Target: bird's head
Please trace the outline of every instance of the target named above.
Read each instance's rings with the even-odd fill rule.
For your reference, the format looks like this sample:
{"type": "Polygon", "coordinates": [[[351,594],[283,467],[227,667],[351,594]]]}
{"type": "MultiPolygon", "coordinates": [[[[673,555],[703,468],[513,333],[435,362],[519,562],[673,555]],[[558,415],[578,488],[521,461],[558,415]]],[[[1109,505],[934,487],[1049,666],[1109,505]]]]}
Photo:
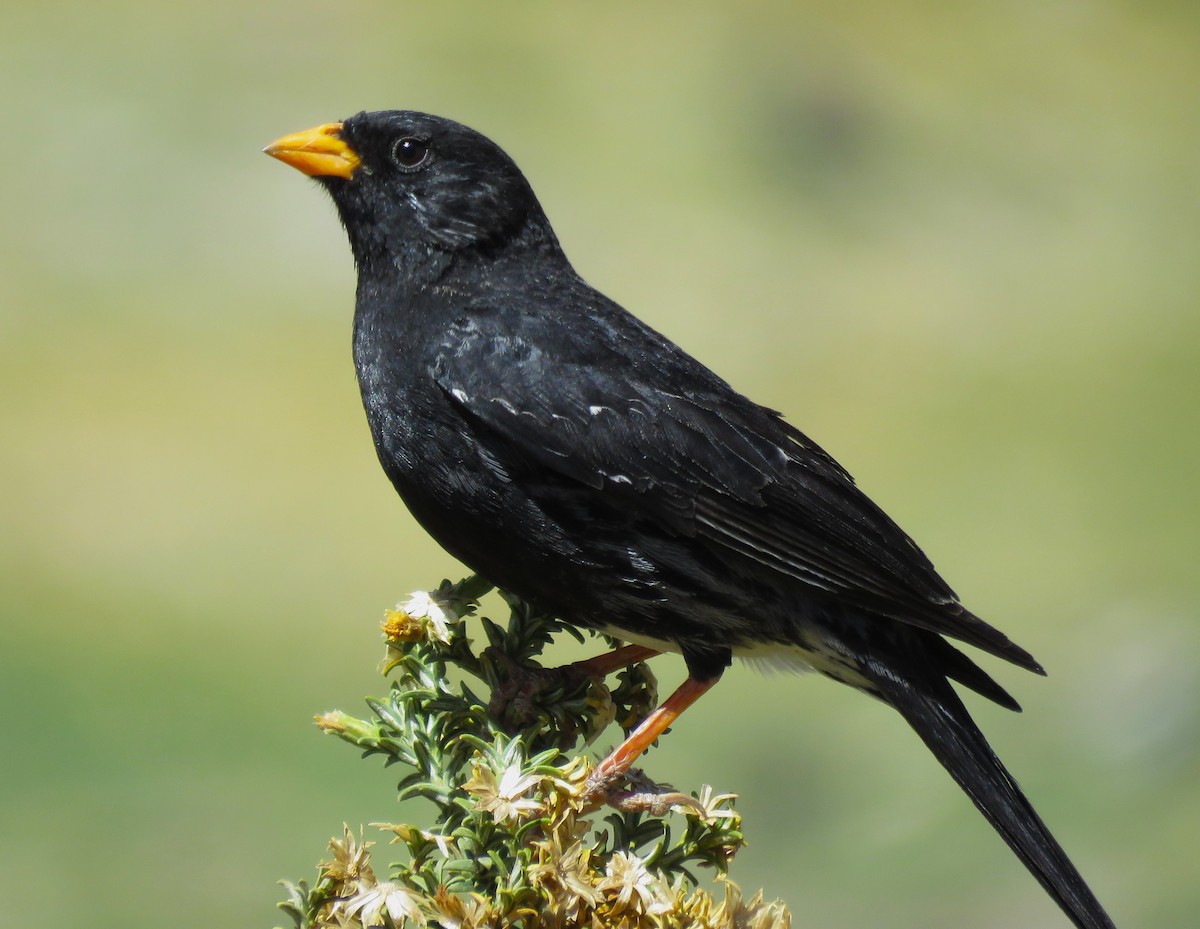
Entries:
{"type": "Polygon", "coordinates": [[[362,112],[345,120],[286,136],[269,145],[264,152],[319,180],[331,194],[348,233],[359,268],[382,261],[389,265],[425,265],[435,253],[451,253],[472,247],[502,246],[521,236],[554,236],[530,187],[512,159],[488,138],[454,121],[413,111],[362,112]]]}

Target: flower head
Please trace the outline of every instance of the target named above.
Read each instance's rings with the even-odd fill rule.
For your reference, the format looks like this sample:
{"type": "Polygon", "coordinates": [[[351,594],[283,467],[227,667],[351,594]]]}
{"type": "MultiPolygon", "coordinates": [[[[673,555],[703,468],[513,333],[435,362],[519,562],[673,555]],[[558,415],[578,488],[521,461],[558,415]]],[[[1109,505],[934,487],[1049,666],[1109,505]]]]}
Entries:
{"type": "Polygon", "coordinates": [[[385,611],[384,632],[389,641],[396,642],[414,641],[422,637],[445,643],[450,642],[450,626],[458,622],[461,616],[452,599],[446,596],[442,590],[432,591],[414,591],[409,600],[397,606],[395,610],[385,611]]]}
{"type": "Polygon", "coordinates": [[[333,858],[320,864],[320,871],[326,876],[346,888],[345,892],[352,892],[360,887],[373,885],[377,882],[370,862],[370,849],[374,843],[370,841],[361,842],[357,840],[348,825],[344,825],[343,839],[331,839],[328,846],[333,854],[333,858]]]}
{"type": "Polygon", "coordinates": [[[591,860],[593,851],[578,840],[564,847],[561,836],[557,831],[545,841],[533,843],[537,859],[527,868],[527,876],[531,884],[540,890],[543,898],[548,901],[548,910],[553,916],[581,922],[583,913],[597,904],[601,897],[592,882],[591,860]]]}
{"type": "MultiPolygon", "coordinates": [[[[477,929],[477,927],[491,927],[498,924],[498,914],[490,903],[480,895],[474,893],[464,896],[459,896],[451,893],[444,887],[439,887],[437,892],[430,902],[432,910],[431,915],[437,925],[446,929],[477,929]]],[[[532,911],[525,910],[518,913],[505,914],[508,919],[532,915],[532,911]]]]}
{"type": "Polygon", "coordinates": [[[424,926],[428,923],[419,903],[424,898],[398,883],[389,881],[377,884],[335,904],[334,909],[343,911],[346,915],[356,918],[363,927],[384,926],[390,924],[384,920],[384,913],[392,925],[401,925],[405,920],[416,926],[424,926]]]}
{"type": "Polygon", "coordinates": [[[609,911],[614,915],[663,915],[672,911],[676,903],[677,895],[661,874],[651,872],[642,858],[619,850],[611,856],[606,866],[605,875],[597,884],[597,889],[605,896],[609,911]]]}
{"type": "Polygon", "coordinates": [[[472,777],[463,785],[463,789],[477,797],[477,806],[491,813],[498,822],[521,819],[526,813],[542,810],[542,804],[537,800],[524,796],[544,779],[540,774],[522,773],[520,763],[514,762],[504,769],[498,779],[495,772],[481,764],[474,764],[472,777]]]}

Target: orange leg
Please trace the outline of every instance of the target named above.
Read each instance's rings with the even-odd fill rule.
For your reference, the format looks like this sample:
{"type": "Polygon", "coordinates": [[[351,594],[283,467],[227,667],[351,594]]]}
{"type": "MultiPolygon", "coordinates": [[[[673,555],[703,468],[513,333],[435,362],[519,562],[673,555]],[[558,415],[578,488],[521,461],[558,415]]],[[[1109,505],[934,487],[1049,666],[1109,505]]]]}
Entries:
{"type": "Polygon", "coordinates": [[[657,650],[638,645],[627,645],[604,654],[588,659],[572,663],[564,668],[583,677],[602,677],[614,671],[638,663],[661,653],[657,650]]]}
{"type": "Polygon", "coordinates": [[[645,718],[633,732],[597,766],[590,778],[589,793],[596,794],[606,791],[608,787],[626,773],[636,759],[691,705],[714,685],[719,678],[703,681],[688,677],[676,691],[653,712],[645,718]]]}

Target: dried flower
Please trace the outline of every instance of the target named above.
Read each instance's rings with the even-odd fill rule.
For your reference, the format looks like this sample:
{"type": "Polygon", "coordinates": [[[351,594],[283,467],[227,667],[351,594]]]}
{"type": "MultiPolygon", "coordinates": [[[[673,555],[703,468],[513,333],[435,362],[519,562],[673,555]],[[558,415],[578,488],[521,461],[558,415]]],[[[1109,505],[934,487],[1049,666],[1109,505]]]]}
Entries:
{"type": "Polygon", "coordinates": [[[564,848],[561,844],[561,836],[556,831],[546,841],[533,843],[537,853],[537,860],[529,866],[527,874],[531,884],[544,892],[550,911],[556,915],[579,918],[584,907],[593,907],[601,899],[598,890],[593,886],[591,866],[592,851],[577,840],[564,848]]]}
{"type": "MultiPolygon", "coordinates": [[[[473,893],[462,897],[450,893],[442,886],[430,902],[432,917],[441,929],[477,929],[499,925],[498,915],[490,903],[480,895],[473,893]]],[[[511,919],[532,915],[536,911],[528,910],[521,913],[507,914],[506,924],[511,919]]]]}
{"type": "Polygon", "coordinates": [[[391,832],[407,856],[379,880],[371,864],[371,844],[344,827],[314,884],[289,884],[283,908],[298,929],[422,929],[491,929],[518,924],[533,929],[788,929],[790,918],[780,903],[763,904],[761,892],[747,902],[728,880],[721,901],[697,885],[696,866],[710,866],[721,875],[743,840],[732,794],[717,794],[707,785],[694,797],[635,780],[619,814],[602,814],[595,801],[583,802],[592,768],[586,754],[568,752],[583,736],[589,740],[616,719],[629,726],[654,702],[654,676],[642,665],[620,673],[617,687],[550,688],[535,701],[537,712],[503,722],[489,713],[488,689],[502,685],[496,669],[529,663],[564,627],[558,620],[507,594],[508,628],[484,619],[487,648],[478,655],[458,624],[473,611],[487,584],[471,579],[415,594],[386,615],[387,673],[395,678],[387,696],[367,700],[371,712],[361,719],[336,711],[319,716],[318,727],[402,769],[400,798],[424,798],[436,806],[436,819],[426,828],[405,824],[372,824],[391,832]]]}
{"type": "Polygon", "coordinates": [[[322,862],[319,867],[323,875],[345,887],[371,886],[377,882],[370,861],[370,849],[375,843],[370,841],[361,842],[357,840],[347,824],[343,824],[343,839],[331,839],[328,846],[333,854],[332,860],[322,862]]]}
{"type": "Polygon", "coordinates": [[[524,814],[541,810],[541,804],[536,800],[523,796],[539,785],[543,779],[542,775],[523,773],[519,764],[515,763],[505,768],[497,780],[495,772],[485,766],[478,764],[474,765],[471,779],[463,784],[463,790],[476,796],[479,808],[491,813],[498,822],[520,819],[524,814]]]}
{"type": "Polygon", "coordinates": [[[611,856],[606,866],[605,875],[597,885],[597,889],[605,895],[609,911],[619,916],[630,910],[635,914],[660,915],[668,913],[675,907],[676,894],[661,874],[651,872],[643,859],[620,850],[611,856]]]}
{"type": "Polygon", "coordinates": [[[699,807],[699,817],[706,822],[712,822],[722,819],[733,821],[741,820],[739,814],[727,806],[738,797],[735,793],[714,794],[711,786],[706,784],[702,786],[697,802],[699,807]]]}
{"type": "Polygon", "coordinates": [[[733,912],[734,925],[741,929],[791,929],[791,915],[781,901],[775,901],[764,903],[761,889],[752,898],[748,904],[742,904],[739,900],[733,912]]]}
{"type": "Polygon", "coordinates": [[[420,905],[420,897],[398,883],[389,881],[377,884],[335,904],[334,911],[340,910],[357,919],[363,927],[384,926],[389,924],[384,919],[385,912],[391,924],[397,925],[406,920],[417,926],[423,927],[428,923],[420,905]]]}

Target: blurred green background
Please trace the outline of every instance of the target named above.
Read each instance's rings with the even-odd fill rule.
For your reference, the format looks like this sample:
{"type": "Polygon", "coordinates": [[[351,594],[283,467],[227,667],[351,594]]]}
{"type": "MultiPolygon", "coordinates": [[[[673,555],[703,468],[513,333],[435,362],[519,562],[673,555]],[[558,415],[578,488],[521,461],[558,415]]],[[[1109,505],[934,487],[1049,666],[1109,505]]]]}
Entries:
{"type": "MultiPolygon", "coordinates": [[[[316,186],[258,152],[273,137],[370,108],[417,107],[460,119],[499,140],[527,172],[580,273],[826,445],[924,547],[971,607],[1034,652],[1051,671],[1047,681],[987,662],[1027,708],[1020,717],[971,701],[984,728],[1122,927],[1193,927],[1200,904],[1200,660],[1196,404],[1200,389],[1200,6],[1096,2],[446,4],[269,2],[15,4],[0,13],[0,57],[7,159],[0,186],[0,701],[8,714],[0,747],[0,858],[7,926],[272,926],[278,879],[307,877],[340,824],[399,819],[389,773],[315,731],[309,717],[379,691],[380,613],[410,591],[462,573],[413,523],[377,468],[348,358],[354,270],[332,208],[316,186]]],[[[896,716],[832,683],[735,669],[647,761],[652,775],[739,792],[751,844],[732,872],[741,885],[786,898],[806,927],[1065,927],[1066,922],[896,716]]],[[[655,665],[664,688],[683,675],[678,658],[655,665]]]]}

